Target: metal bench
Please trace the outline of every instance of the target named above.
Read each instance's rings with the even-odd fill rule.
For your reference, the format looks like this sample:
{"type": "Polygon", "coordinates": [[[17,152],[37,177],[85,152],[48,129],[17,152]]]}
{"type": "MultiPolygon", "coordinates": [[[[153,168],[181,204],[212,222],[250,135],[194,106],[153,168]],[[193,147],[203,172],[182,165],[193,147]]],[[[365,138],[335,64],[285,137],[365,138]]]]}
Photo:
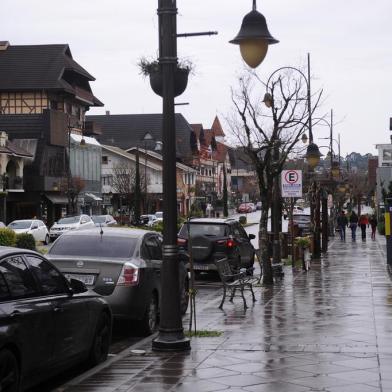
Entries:
{"type": "Polygon", "coordinates": [[[223,296],[219,308],[222,309],[226,296],[228,289],[230,292],[230,302],[233,302],[233,299],[236,294],[236,290],[238,289],[243,300],[244,308],[245,309],[248,307],[244,295],[245,290],[251,291],[253,303],[256,299],[253,290],[252,281],[252,277],[247,275],[245,269],[239,272],[233,273],[232,269],[229,263],[227,258],[224,258],[215,262],[220,277],[223,285],[223,296]]]}

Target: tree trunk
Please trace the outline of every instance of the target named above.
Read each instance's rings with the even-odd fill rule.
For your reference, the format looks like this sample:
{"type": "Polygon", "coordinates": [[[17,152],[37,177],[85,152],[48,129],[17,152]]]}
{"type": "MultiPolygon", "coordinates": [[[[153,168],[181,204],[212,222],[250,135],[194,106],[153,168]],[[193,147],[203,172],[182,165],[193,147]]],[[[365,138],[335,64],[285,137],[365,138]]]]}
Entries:
{"type": "Polygon", "coordinates": [[[263,283],[269,285],[273,284],[273,274],[270,257],[269,256],[269,252],[268,245],[269,245],[267,229],[268,225],[268,219],[269,203],[267,202],[267,198],[262,198],[262,206],[260,222],[259,227],[259,246],[263,267],[263,283]]]}

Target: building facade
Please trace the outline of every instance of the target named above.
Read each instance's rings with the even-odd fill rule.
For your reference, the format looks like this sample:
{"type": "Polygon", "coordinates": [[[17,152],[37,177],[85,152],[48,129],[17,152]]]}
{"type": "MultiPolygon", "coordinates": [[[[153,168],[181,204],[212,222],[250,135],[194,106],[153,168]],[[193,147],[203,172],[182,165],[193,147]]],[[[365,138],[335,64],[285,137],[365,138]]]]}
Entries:
{"type": "MultiPolygon", "coordinates": [[[[88,142],[84,152],[78,152],[74,136],[82,138],[83,134],[90,136],[96,135],[100,131],[92,124],[86,124],[85,115],[90,107],[103,105],[92,93],[90,82],[96,80],[73,59],[69,46],[65,44],[57,45],[11,45],[7,42],[0,42],[0,130],[7,132],[9,138],[17,145],[31,155],[32,159],[24,165],[23,188],[25,192],[13,196],[14,209],[7,216],[7,221],[17,218],[30,218],[34,216],[40,217],[50,224],[65,214],[70,212],[70,194],[74,196],[69,185],[77,177],[82,154],[88,154],[91,158],[82,160],[88,166],[93,154],[97,155],[92,161],[100,160],[100,149],[88,142]]],[[[100,174],[83,176],[79,184],[85,193],[93,194],[100,186],[100,174]]]]}

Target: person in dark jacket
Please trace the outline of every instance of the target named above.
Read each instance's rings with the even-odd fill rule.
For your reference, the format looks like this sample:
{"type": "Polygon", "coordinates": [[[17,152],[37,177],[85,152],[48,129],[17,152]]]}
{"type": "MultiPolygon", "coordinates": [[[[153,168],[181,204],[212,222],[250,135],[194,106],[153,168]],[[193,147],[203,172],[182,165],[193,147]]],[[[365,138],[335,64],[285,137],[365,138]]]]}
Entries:
{"type": "Polygon", "coordinates": [[[372,240],[375,240],[376,231],[378,223],[377,218],[374,214],[369,220],[369,223],[371,227],[371,236],[372,240]]]}
{"type": "Polygon", "coordinates": [[[358,224],[358,217],[354,210],[353,212],[352,210],[349,220],[349,226],[351,230],[352,234],[352,241],[356,241],[356,231],[358,224]]]}
{"type": "Polygon", "coordinates": [[[340,236],[342,241],[345,241],[346,237],[346,227],[348,223],[348,221],[344,211],[341,211],[341,212],[337,219],[337,224],[340,232],[340,236]]]}

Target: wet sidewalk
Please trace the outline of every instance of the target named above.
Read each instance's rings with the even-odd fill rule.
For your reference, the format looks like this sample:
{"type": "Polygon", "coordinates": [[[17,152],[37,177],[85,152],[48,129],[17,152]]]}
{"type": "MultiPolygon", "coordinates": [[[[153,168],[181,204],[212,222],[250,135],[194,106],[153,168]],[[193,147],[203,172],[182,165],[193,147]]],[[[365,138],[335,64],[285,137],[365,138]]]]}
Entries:
{"type": "Polygon", "coordinates": [[[368,240],[362,241],[343,243],[337,240],[331,245],[328,256],[313,265],[307,274],[300,271],[293,274],[288,268],[285,278],[272,289],[257,288],[257,302],[252,306],[252,300],[248,297],[249,310],[243,311],[241,298],[235,298],[234,305],[226,301],[223,311],[219,310],[220,291],[203,297],[198,306],[198,328],[223,331],[222,337],[214,338],[192,338],[192,352],[172,354],[151,352],[151,340],[144,341],[138,348],[146,349],[146,354],[141,356],[126,350],[109,361],[72,381],[56,391],[110,392],[117,391],[158,392],[162,391],[205,392],[211,391],[286,392],[319,391],[342,392],[361,392],[392,391],[392,284],[387,272],[381,242],[368,240]]]}

